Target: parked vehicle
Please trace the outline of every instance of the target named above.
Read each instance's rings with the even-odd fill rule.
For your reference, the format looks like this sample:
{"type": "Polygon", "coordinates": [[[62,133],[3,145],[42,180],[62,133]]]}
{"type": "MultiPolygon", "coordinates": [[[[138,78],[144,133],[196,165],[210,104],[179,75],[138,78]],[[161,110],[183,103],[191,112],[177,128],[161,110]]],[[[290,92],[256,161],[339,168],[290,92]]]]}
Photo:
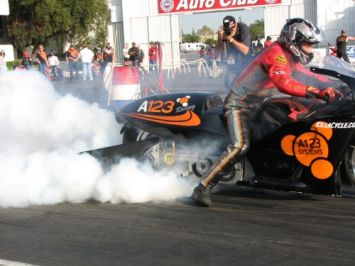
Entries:
{"type": "Polygon", "coordinates": [[[206,48],[206,44],[202,43],[183,43],[181,44],[180,45],[180,50],[183,52],[196,52],[200,50],[202,48],[200,47],[206,48]]]}

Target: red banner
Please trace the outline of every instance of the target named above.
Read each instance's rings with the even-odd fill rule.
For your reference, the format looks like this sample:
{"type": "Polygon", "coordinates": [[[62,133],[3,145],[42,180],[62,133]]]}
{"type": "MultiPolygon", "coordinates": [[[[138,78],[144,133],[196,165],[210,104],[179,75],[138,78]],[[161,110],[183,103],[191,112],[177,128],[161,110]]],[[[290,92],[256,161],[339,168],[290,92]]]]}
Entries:
{"type": "Polygon", "coordinates": [[[282,4],[282,0],[158,0],[158,10],[159,14],[176,13],[195,13],[213,11],[219,11],[227,9],[240,9],[245,8],[265,6],[269,5],[282,4]]]}

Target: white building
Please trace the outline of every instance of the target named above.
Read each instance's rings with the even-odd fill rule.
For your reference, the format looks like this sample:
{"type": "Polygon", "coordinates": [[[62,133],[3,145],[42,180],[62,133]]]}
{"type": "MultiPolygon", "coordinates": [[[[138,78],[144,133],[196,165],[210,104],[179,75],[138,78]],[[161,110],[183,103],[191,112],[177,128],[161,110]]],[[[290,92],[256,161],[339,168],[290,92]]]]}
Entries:
{"type": "Polygon", "coordinates": [[[5,16],[9,16],[9,5],[8,0],[0,0],[0,50],[4,50],[6,55],[5,57],[6,61],[10,61],[14,60],[14,50],[12,45],[8,44],[6,28],[5,21],[5,16]]]}
{"type": "Polygon", "coordinates": [[[163,58],[162,65],[166,67],[176,66],[180,63],[179,40],[179,29],[178,16],[173,14],[165,15],[158,15],[158,0],[111,0],[111,11],[112,27],[110,28],[111,38],[115,46],[117,62],[123,62],[122,53],[125,44],[126,42],[130,48],[132,42],[136,42],[146,54],[145,59],[146,63],[148,59],[147,53],[150,41],[158,41],[162,44],[163,58]]]}
{"type": "MultiPolygon", "coordinates": [[[[163,14],[159,14],[159,3],[160,7],[164,4],[179,6],[182,2],[190,4],[199,2],[200,3],[215,2],[224,3],[233,2],[225,0],[206,1],[184,0],[111,0],[112,20],[112,26],[110,30],[112,40],[114,40],[116,52],[116,57],[118,62],[122,62],[122,52],[125,42],[130,46],[133,41],[137,43],[147,53],[149,41],[160,41],[163,45],[163,65],[166,67],[178,65],[180,60],[179,41],[179,21],[178,16],[174,12],[163,14]]],[[[268,6],[264,7],[265,35],[269,35],[275,40],[278,36],[282,27],[288,18],[300,17],[308,19],[324,31],[328,38],[322,45],[326,45],[328,41],[333,45],[342,28],[350,35],[355,36],[355,2],[352,0],[279,0],[277,5],[268,6]]],[[[239,1],[245,3],[258,3],[263,1],[255,0],[239,1]]],[[[192,13],[207,12],[206,8],[203,10],[191,10],[192,13]]],[[[229,6],[229,10],[234,9],[229,6]]]]}

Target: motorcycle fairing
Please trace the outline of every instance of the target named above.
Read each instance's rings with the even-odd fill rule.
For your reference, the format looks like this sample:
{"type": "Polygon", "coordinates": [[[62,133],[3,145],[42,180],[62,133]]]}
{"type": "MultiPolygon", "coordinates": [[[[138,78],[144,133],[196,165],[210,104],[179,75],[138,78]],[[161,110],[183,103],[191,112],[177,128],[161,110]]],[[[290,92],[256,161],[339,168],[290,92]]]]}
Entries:
{"type": "Polygon", "coordinates": [[[331,119],[327,120],[316,120],[297,123],[292,123],[281,127],[280,129],[251,147],[250,151],[247,157],[253,166],[256,176],[293,180],[304,181],[312,192],[328,194],[335,194],[335,186],[337,171],[344,157],[345,152],[352,142],[355,135],[355,120],[347,119],[331,119]],[[346,128],[331,128],[327,127],[331,123],[340,123],[354,126],[346,128]],[[262,165],[259,161],[263,161],[262,165]]]}
{"type": "Polygon", "coordinates": [[[125,122],[156,135],[161,136],[173,135],[176,132],[183,132],[187,134],[191,134],[195,131],[206,131],[215,134],[225,136],[227,135],[223,122],[223,102],[220,96],[210,93],[174,93],[172,94],[167,94],[151,96],[146,98],[142,98],[127,105],[117,114],[117,120],[125,122]]]}

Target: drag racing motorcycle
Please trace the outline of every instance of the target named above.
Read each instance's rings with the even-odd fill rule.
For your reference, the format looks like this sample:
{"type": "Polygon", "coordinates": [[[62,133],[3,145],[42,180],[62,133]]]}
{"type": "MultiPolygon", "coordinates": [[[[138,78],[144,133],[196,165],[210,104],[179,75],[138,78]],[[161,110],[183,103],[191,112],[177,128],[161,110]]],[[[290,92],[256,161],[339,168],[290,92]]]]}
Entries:
{"type": "MultiPolygon", "coordinates": [[[[291,191],[327,194],[340,196],[342,185],[350,186],[355,184],[355,73],[353,68],[334,57],[327,57],[322,67],[312,67],[311,70],[338,80],[341,85],[336,89],[342,93],[342,100],[328,104],[320,100],[302,98],[283,95],[267,98],[258,110],[251,129],[251,146],[246,156],[232,167],[220,174],[220,181],[225,183],[291,191]],[[302,111],[306,105],[309,111],[302,116],[302,111]],[[302,117],[296,121],[291,118],[295,115],[302,117]]],[[[123,144],[88,152],[108,163],[113,163],[124,157],[132,157],[150,161],[153,166],[159,168],[171,167],[180,169],[182,176],[194,175],[200,177],[212,166],[214,162],[230,143],[223,115],[223,101],[219,95],[211,93],[184,92],[158,95],[136,100],[123,107],[116,115],[117,120],[126,125],[122,128],[123,144]]]]}

